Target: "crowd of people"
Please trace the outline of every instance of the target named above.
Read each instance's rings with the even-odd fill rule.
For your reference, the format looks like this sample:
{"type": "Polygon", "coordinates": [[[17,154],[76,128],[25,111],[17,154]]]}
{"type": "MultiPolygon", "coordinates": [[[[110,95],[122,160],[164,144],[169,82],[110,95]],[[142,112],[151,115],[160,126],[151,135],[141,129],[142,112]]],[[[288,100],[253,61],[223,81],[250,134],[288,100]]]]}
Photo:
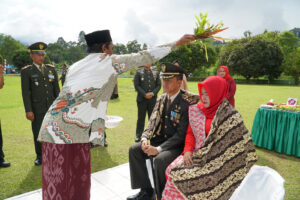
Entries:
{"type": "MultiPolygon", "coordinates": [[[[85,35],[89,53],[86,57],[70,66],[67,71],[64,65],[61,80],[63,84],[61,91],[58,85],[58,77],[53,65],[44,64],[46,44],[41,42],[32,44],[29,48],[33,64],[23,67],[21,72],[22,94],[27,119],[31,121],[36,154],[35,165],[42,165],[42,194],[44,199],[61,199],[68,200],[75,199],[86,200],[90,199],[91,176],[90,144],[105,146],[105,117],[108,103],[117,84],[117,75],[139,66],[134,77],[134,86],[137,92],[137,99],[138,115],[135,144],[129,148],[129,160],[131,183],[132,189],[140,189],[139,193],[128,197],[127,200],[178,199],[228,199],[241,182],[257,158],[251,138],[235,106],[234,97],[236,86],[226,66],[220,66],[217,76],[210,77],[198,84],[199,94],[194,94],[188,91],[185,71],[178,61],[162,63],[160,67],[161,71],[150,65],[168,55],[174,48],[195,40],[195,36],[190,34],[185,35],[175,42],[155,47],[135,54],[113,55],[113,43],[108,29],[94,32],[85,35]],[[155,188],[152,188],[146,166],[146,159],[150,159],[152,164],[154,183],[155,188]],[[162,78],[163,95],[156,97],[161,88],[161,82],[162,78]],[[148,123],[144,129],[146,113],[148,113],[148,123]],[[49,187],[55,188],[55,194],[50,194],[49,187]]],[[[4,161],[4,155],[2,151],[2,136],[0,131],[1,146],[0,153],[0,167],[6,167],[10,164],[4,161]]],[[[0,88],[4,87],[2,67],[0,73],[0,88]]]]}

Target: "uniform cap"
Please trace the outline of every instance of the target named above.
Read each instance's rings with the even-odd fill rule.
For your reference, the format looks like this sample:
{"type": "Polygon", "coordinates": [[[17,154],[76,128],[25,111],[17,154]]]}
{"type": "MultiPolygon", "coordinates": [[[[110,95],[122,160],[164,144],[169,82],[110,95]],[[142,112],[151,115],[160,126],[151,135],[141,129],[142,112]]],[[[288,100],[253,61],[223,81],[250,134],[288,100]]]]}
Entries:
{"type": "Polygon", "coordinates": [[[167,79],[172,78],[176,76],[182,76],[185,72],[186,71],[182,68],[178,66],[173,64],[174,63],[168,63],[166,62],[161,64],[161,75],[162,79],[167,79]]]}
{"type": "Polygon", "coordinates": [[[32,44],[28,47],[28,51],[33,54],[46,54],[45,49],[47,48],[47,44],[46,44],[42,42],[37,42],[33,44],[32,44]]]}

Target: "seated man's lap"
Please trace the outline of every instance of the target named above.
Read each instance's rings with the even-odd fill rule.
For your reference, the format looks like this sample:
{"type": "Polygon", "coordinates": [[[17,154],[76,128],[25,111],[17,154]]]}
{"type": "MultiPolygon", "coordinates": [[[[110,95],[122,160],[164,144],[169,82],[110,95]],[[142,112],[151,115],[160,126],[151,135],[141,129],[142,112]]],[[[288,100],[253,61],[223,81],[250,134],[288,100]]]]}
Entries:
{"type": "Polygon", "coordinates": [[[165,170],[170,163],[179,156],[182,151],[182,149],[173,149],[169,150],[163,151],[157,155],[154,159],[154,168],[161,169],[165,170]]]}

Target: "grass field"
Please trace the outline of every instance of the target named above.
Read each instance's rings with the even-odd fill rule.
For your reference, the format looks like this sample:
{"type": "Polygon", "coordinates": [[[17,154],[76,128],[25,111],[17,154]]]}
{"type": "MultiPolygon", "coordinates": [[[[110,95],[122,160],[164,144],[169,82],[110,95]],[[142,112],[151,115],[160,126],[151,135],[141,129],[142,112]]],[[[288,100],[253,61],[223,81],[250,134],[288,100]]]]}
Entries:
{"type": "MultiPolygon", "coordinates": [[[[3,148],[7,161],[11,162],[11,167],[0,170],[0,200],[37,189],[41,187],[41,167],[34,166],[33,162],[35,158],[33,139],[30,122],[26,120],[23,105],[21,93],[20,76],[5,76],[5,86],[0,92],[0,113],[4,143],[3,148]]],[[[96,148],[91,150],[92,158],[92,172],[98,171],[128,162],[128,149],[134,142],[137,115],[136,100],[136,93],[133,87],[132,79],[128,78],[119,78],[119,99],[111,101],[108,106],[108,114],[122,116],[124,119],[118,127],[107,131],[107,138],[109,145],[107,148],[96,148]]],[[[258,106],[273,98],[276,103],[285,103],[288,97],[294,97],[300,99],[300,87],[280,86],[252,85],[237,85],[236,102],[236,107],[242,115],[248,129],[251,131],[253,120],[258,106]]],[[[300,158],[285,155],[259,148],[257,148],[259,158],[258,165],[266,165],[278,171],[285,180],[286,200],[300,200],[300,158]]],[[[197,86],[196,82],[188,82],[190,91],[197,92],[197,86]]]]}

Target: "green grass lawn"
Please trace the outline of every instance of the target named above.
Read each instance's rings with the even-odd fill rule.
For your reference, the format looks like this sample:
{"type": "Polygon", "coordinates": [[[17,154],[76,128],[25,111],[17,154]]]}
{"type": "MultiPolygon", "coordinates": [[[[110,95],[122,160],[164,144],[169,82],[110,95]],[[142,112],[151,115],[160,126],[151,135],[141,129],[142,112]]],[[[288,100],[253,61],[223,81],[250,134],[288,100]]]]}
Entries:
{"type": "MultiPolygon", "coordinates": [[[[2,125],[2,129],[4,144],[3,149],[6,156],[5,159],[11,163],[11,167],[0,170],[0,200],[37,189],[41,187],[41,167],[37,167],[33,164],[35,157],[33,138],[30,121],[26,120],[23,105],[21,93],[20,76],[5,76],[5,86],[0,92],[0,114],[2,125]]],[[[124,119],[120,125],[116,128],[107,130],[107,138],[109,145],[107,148],[96,148],[91,150],[92,158],[92,172],[95,172],[122,164],[128,162],[128,149],[134,142],[137,116],[136,97],[136,93],[133,87],[132,79],[128,78],[119,78],[119,99],[111,101],[108,106],[108,114],[122,116],[124,119]]],[[[236,102],[236,107],[242,115],[248,129],[251,131],[253,121],[257,108],[262,104],[267,102],[272,98],[278,103],[285,103],[288,97],[294,97],[300,99],[300,87],[280,86],[250,85],[237,85],[237,92],[235,96],[236,102]]],[[[299,200],[300,196],[300,158],[289,156],[260,148],[257,148],[259,159],[257,165],[266,165],[278,171],[285,180],[286,200],[299,200]]],[[[193,92],[198,92],[196,82],[189,82],[189,89],[193,92]]]]}

